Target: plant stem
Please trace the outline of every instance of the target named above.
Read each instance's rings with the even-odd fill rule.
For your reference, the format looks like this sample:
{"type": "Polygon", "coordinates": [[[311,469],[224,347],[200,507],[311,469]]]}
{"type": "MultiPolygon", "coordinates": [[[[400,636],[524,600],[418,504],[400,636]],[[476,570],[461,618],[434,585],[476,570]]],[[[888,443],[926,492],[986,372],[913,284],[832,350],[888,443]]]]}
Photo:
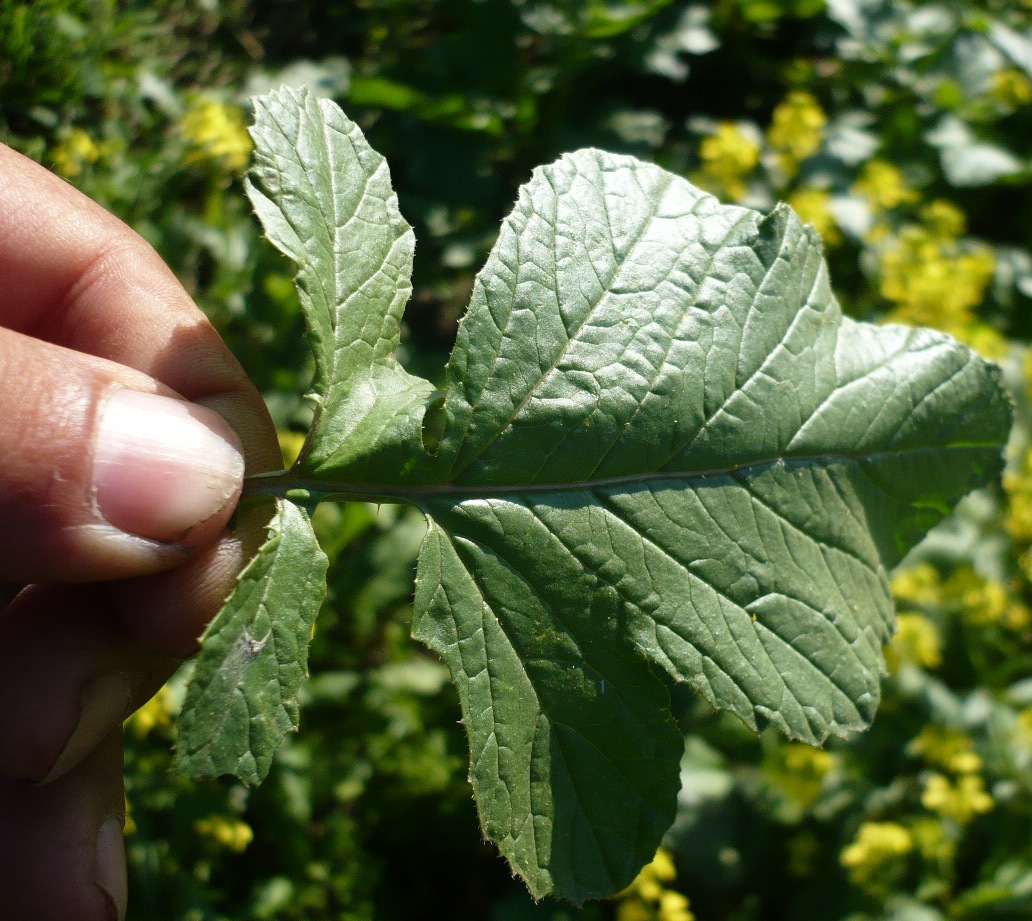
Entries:
{"type": "Polygon", "coordinates": [[[291,469],[257,474],[245,478],[241,501],[267,496],[318,502],[327,499],[366,502],[377,504],[392,504],[414,500],[412,488],[396,487],[392,489],[386,486],[312,480],[299,475],[291,469]]]}

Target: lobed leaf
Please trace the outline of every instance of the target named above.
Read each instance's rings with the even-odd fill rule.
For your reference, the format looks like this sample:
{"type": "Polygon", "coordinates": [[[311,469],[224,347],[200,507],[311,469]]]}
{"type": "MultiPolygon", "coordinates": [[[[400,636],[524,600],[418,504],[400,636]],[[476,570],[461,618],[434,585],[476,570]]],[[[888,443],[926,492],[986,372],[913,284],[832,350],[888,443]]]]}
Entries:
{"type": "MultiPolygon", "coordinates": [[[[845,319],[830,290],[818,237],[785,206],[768,215],[725,205],[657,166],[592,150],[579,151],[533,173],[479,276],[451,358],[436,453],[425,450],[420,429],[433,387],[403,371],[394,356],[412,257],[411,231],[400,217],[384,164],[336,106],[284,89],[257,105],[255,206],[272,240],[299,264],[299,288],[315,352],[321,403],[305,450],[293,471],[255,483],[253,491],[411,503],[424,511],[429,523],[418,561],[413,633],[445,659],[457,684],[471,747],[471,777],[483,826],[536,896],[552,893],[577,901],[612,894],[649,861],[674,814],[682,742],[669,713],[667,682],[686,682],[715,706],[812,744],[866,727],[878,703],[883,647],[894,623],[886,573],[967,491],[999,475],[1011,412],[996,369],[944,334],[845,319]]],[[[296,691],[269,689],[253,704],[235,677],[242,654],[279,603],[289,636],[299,638],[309,609],[298,610],[297,594],[322,575],[305,513],[281,499],[275,531],[206,638],[194,708],[183,767],[260,776],[280,730],[246,735],[296,691]]]]}
{"type": "Polygon", "coordinates": [[[679,754],[670,728],[644,716],[660,692],[648,661],[757,728],[771,722],[787,735],[814,744],[867,727],[878,704],[883,645],[894,624],[886,571],[969,489],[998,474],[1010,411],[997,370],[945,335],[844,319],[830,291],[817,235],[783,206],[769,215],[725,205],[657,167],[596,151],[580,151],[534,173],[478,281],[452,357],[436,483],[415,498],[432,520],[419,566],[415,634],[443,655],[458,680],[472,752],[472,775],[484,826],[538,895],[554,891],[577,901],[619,889],[651,855],[668,823],[679,754]]]}

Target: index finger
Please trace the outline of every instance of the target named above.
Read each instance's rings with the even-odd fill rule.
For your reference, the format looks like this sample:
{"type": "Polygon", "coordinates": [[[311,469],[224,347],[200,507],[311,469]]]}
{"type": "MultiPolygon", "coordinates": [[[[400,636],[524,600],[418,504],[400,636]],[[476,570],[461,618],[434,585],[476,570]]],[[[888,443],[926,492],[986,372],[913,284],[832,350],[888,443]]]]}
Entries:
{"type": "Polygon", "coordinates": [[[6,146],[0,145],[0,326],[129,367],[149,375],[190,401],[203,402],[223,415],[242,439],[250,473],[276,466],[281,462],[265,405],[224,342],[153,248],[134,231],[60,178],[6,146]]]}

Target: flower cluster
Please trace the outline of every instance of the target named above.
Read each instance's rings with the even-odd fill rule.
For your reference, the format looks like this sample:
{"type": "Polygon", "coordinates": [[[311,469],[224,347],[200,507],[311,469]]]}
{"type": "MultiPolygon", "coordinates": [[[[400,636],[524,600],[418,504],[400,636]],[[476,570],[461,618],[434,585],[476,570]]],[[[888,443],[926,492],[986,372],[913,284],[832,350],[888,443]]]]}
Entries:
{"type": "Polygon", "coordinates": [[[975,750],[972,739],[961,730],[928,724],[910,744],[910,751],[922,757],[925,762],[940,769],[929,773],[923,778],[921,802],[924,807],[944,818],[952,820],[962,825],[969,823],[976,815],[990,811],[994,805],[993,799],[986,790],[982,777],[983,759],[975,750]]]}
{"type": "Polygon", "coordinates": [[[942,640],[937,625],[921,613],[911,611],[898,613],[896,632],[885,650],[887,668],[892,672],[897,672],[904,666],[914,666],[924,669],[936,669],[942,664],[942,640]]]}
{"type": "Polygon", "coordinates": [[[892,321],[939,328],[962,340],[967,340],[974,320],[974,311],[982,302],[995,271],[994,256],[989,248],[965,246],[955,239],[944,235],[928,224],[909,225],[882,243],[879,268],[881,296],[893,306],[888,316],[892,321]]]}
{"type": "Polygon", "coordinates": [[[990,811],[994,805],[994,800],[986,791],[982,778],[978,774],[965,773],[955,778],[949,778],[935,771],[925,779],[921,802],[928,809],[945,818],[951,819],[961,824],[968,824],[976,815],[990,811]]]}
{"type": "Polygon", "coordinates": [[[730,122],[722,122],[701,141],[699,151],[701,171],[695,180],[703,187],[721,197],[730,200],[739,200],[746,195],[746,181],[759,165],[761,150],[760,142],[741,124],[730,122]]]}
{"type": "Polygon", "coordinates": [[[959,565],[944,579],[937,569],[929,564],[921,564],[899,572],[892,581],[893,596],[901,607],[898,633],[890,647],[890,654],[926,667],[935,667],[942,654],[933,652],[933,646],[941,644],[938,627],[925,615],[933,609],[957,618],[963,623],[976,628],[994,626],[1020,635],[1032,628],[1032,612],[1019,595],[1018,586],[987,578],[969,565],[959,565]],[[915,643],[922,644],[923,651],[918,652],[915,643]]]}
{"type": "MultiPolygon", "coordinates": [[[[764,168],[765,180],[781,187],[798,175],[803,164],[820,151],[828,117],[813,95],[803,91],[791,91],[773,110],[765,132],[752,122],[722,121],[709,128],[700,141],[698,151],[700,170],[691,178],[699,185],[725,200],[740,201],[747,197],[750,179],[761,176],[760,167],[764,168]]],[[[804,186],[794,191],[803,210],[808,208],[814,216],[804,215],[804,219],[814,223],[823,234],[832,229],[825,190],[804,186]]]]}
{"type": "Polygon", "coordinates": [[[787,202],[796,212],[803,222],[812,226],[821,236],[826,246],[834,246],[843,242],[843,236],[838,226],[831,208],[831,194],[829,190],[810,187],[802,187],[787,195],[787,202]]]}
{"type": "Polygon", "coordinates": [[[881,158],[875,158],[867,162],[852,187],[853,193],[865,199],[873,211],[882,212],[897,208],[902,205],[914,203],[919,199],[918,192],[908,185],[901,170],[893,164],[881,158]]]}
{"type": "Polygon", "coordinates": [[[1016,67],[1007,67],[996,72],[993,76],[991,81],[990,96],[1008,109],[1015,109],[1032,103],[1032,81],[1026,73],[1016,67]]]}
{"type": "Polygon", "coordinates": [[[189,146],[186,163],[210,164],[230,173],[239,173],[245,170],[249,162],[252,145],[246,126],[245,114],[240,107],[206,96],[199,96],[192,103],[181,119],[179,129],[189,146]]]}
{"type": "Polygon", "coordinates": [[[614,898],[616,902],[616,921],[694,921],[694,915],[689,909],[689,903],[685,896],[671,887],[677,875],[671,853],[660,847],[651,863],[645,866],[633,882],[614,898]]]}
{"type": "Polygon", "coordinates": [[[246,823],[237,818],[220,815],[214,815],[203,819],[197,820],[194,824],[194,830],[199,834],[210,839],[222,848],[239,853],[244,851],[253,842],[254,834],[252,828],[246,823]]]}
{"type": "Polygon", "coordinates": [[[60,175],[70,180],[77,180],[92,166],[110,159],[119,153],[118,145],[110,140],[99,140],[82,128],[74,127],[64,131],[59,141],[50,151],[49,158],[54,170],[60,175]]]}
{"type": "Polygon", "coordinates": [[[794,176],[804,161],[820,150],[827,121],[827,115],[812,94],[799,90],[790,92],[774,109],[766,135],[767,142],[776,155],[780,167],[788,176],[794,176]]]}
{"type": "Polygon", "coordinates": [[[839,767],[839,756],[835,753],[800,743],[790,742],[774,747],[766,757],[763,766],[764,777],[769,788],[793,807],[796,814],[812,806],[824,791],[828,777],[839,767]]]}
{"type": "Polygon", "coordinates": [[[914,849],[914,838],[907,828],[895,822],[872,822],[861,824],[852,843],[843,850],[840,857],[841,864],[848,870],[854,883],[865,888],[870,887],[882,878],[899,869],[901,861],[914,849]]]}
{"type": "Polygon", "coordinates": [[[975,751],[973,742],[970,737],[958,729],[946,728],[933,724],[927,724],[910,744],[909,749],[912,753],[919,755],[928,763],[958,774],[973,774],[981,771],[983,764],[982,758],[975,751]]]}

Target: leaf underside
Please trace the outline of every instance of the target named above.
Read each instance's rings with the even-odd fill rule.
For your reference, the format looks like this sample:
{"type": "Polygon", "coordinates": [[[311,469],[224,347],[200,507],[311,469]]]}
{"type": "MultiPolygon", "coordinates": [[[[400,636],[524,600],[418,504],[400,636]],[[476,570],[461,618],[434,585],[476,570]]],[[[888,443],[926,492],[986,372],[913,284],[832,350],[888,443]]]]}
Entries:
{"type": "Polygon", "coordinates": [[[180,772],[194,776],[216,776],[227,772],[248,783],[257,783],[267,775],[274,753],[284,735],[298,727],[297,693],[307,672],[307,654],[314,620],[324,596],[327,561],[315,537],[306,510],[291,502],[278,499],[266,542],[240,576],[232,594],[203,637],[202,651],[189,686],[180,719],[175,766],[180,772]]]}
{"type": "MultiPolygon", "coordinates": [[[[271,239],[300,265],[299,286],[316,355],[323,404],[305,454],[288,479],[314,493],[412,503],[426,512],[428,528],[418,561],[413,634],[445,658],[457,683],[471,748],[471,777],[483,826],[536,896],[554,893],[579,902],[625,886],[651,856],[674,815],[682,739],[669,714],[667,681],[686,682],[715,706],[812,744],[867,727],[878,703],[882,652],[894,620],[886,573],[968,491],[998,475],[1011,413],[996,369],[944,334],[845,319],[830,290],[818,237],[785,206],[767,215],[721,204],[677,176],[631,158],[584,149],[537,171],[523,189],[477,282],[450,361],[437,453],[424,451],[419,427],[434,390],[397,365],[398,319],[410,283],[411,243],[381,162],[338,108],[285,89],[259,101],[254,203],[271,239]]],[[[229,759],[208,766],[236,772],[229,759]]]]}
{"type": "Polygon", "coordinates": [[[297,285],[316,364],[314,387],[317,410],[301,459],[306,470],[320,472],[326,467],[355,483],[380,477],[384,468],[400,468],[413,458],[413,445],[418,450],[423,409],[434,388],[426,380],[406,373],[397,360],[401,315],[410,294],[415,234],[401,215],[384,158],[370,148],[360,130],[335,105],[302,92],[285,92],[256,99],[255,160],[247,193],[272,242],[299,266],[297,285]]]}

